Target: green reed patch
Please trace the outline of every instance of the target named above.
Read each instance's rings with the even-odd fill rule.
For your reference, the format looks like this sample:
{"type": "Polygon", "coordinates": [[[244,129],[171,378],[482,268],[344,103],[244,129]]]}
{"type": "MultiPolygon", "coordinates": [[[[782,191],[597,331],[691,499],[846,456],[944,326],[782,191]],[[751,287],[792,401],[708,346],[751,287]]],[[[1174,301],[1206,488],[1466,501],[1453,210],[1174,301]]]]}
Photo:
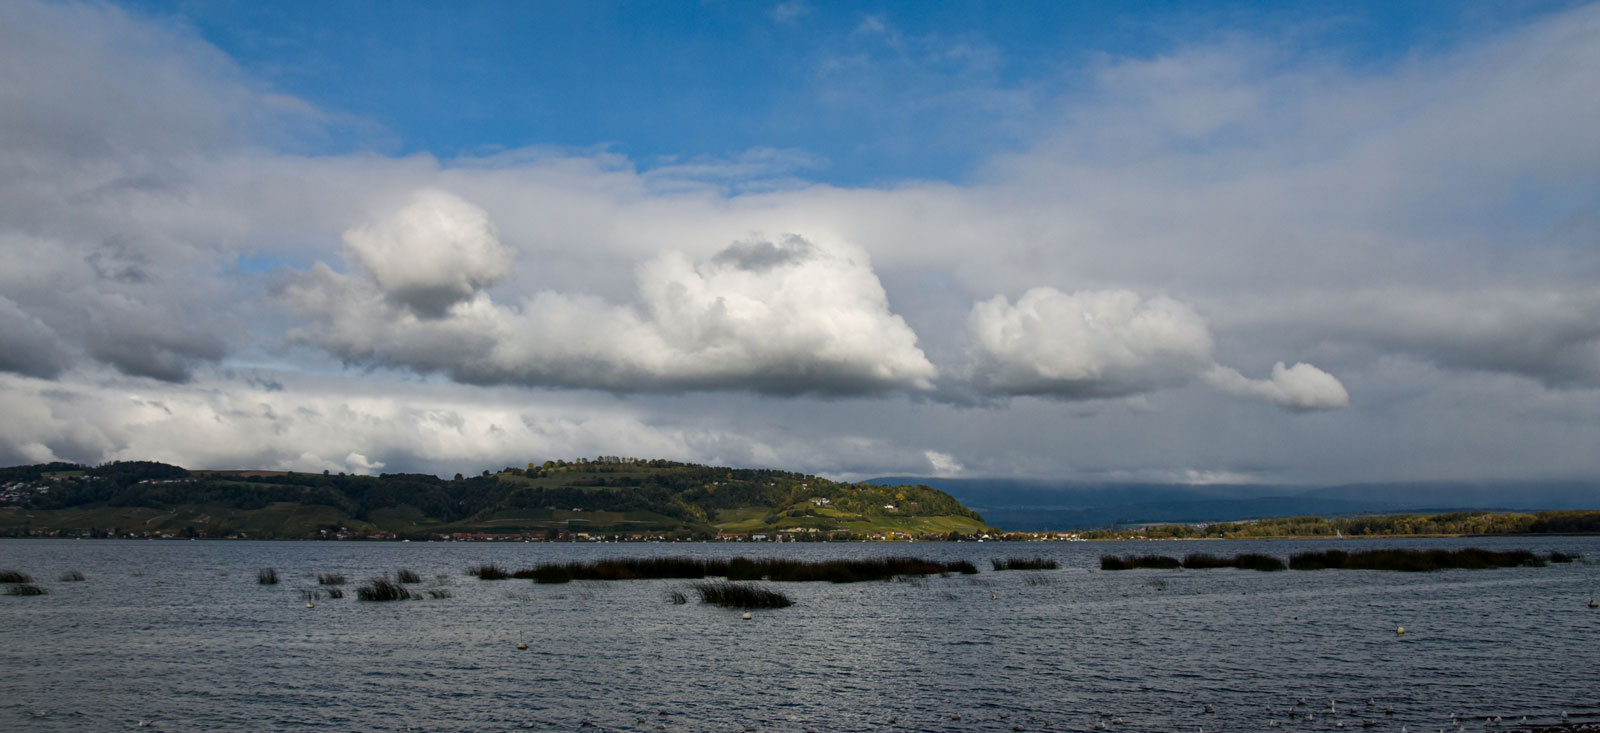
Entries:
{"type": "Polygon", "coordinates": [[[275,585],[280,582],[278,574],[276,570],[272,568],[265,568],[258,571],[257,581],[261,585],[275,585]]]}
{"type": "Polygon", "coordinates": [[[46,595],[47,591],[43,588],[39,586],[27,583],[13,584],[7,591],[7,595],[18,596],[35,596],[46,595]]]}
{"type": "Polygon", "coordinates": [[[82,582],[86,580],[85,575],[79,571],[75,570],[70,570],[59,576],[59,581],[64,582],[82,582]]]}
{"type": "Polygon", "coordinates": [[[317,574],[317,580],[320,585],[331,585],[336,586],[346,584],[346,577],[342,574],[317,574]]]}
{"type": "Polygon", "coordinates": [[[4,570],[0,572],[0,583],[28,583],[32,582],[31,576],[23,572],[12,570],[4,570]]]}
{"type": "Polygon", "coordinates": [[[419,574],[412,570],[404,568],[396,570],[395,577],[396,581],[402,584],[412,584],[421,582],[421,578],[419,574]]]}

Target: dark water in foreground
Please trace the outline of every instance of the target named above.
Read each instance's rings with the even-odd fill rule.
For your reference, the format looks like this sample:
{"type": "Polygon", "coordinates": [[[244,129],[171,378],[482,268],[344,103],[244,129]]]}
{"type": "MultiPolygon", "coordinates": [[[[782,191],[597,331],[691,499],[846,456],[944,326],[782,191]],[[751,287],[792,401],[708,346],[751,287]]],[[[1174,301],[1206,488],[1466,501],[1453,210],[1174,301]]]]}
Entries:
{"type": "Polygon", "coordinates": [[[1307,548],[1478,547],[1573,551],[1600,562],[1600,537],[1436,540],[1003,544],[646,545],[184,542],[0,540],[0,568],[28,571],[50,595],[0,598],[0,730],[116,730],[151,722],[155,730],[506,730],[1097,730],[1355,730],[1447,730],[1458,712],[1469,730],[1484,730],[1486,716],[1552,725],[1565,709],[1573,722],[1600,720],[1600,611],[1585,606],[1600,590],[1600,565],[1583,562],[1545,567],[1415,574],[1357,571],[1259,573],[1239,570],[1101,572],[1100,553],[1265,552],[1282,556],[1307,548]],[[685,581],[578,582],[550,587],[513,580],[486,583],[463,573],[485,560],[516,568],[542,561],[648,555],[841,557],[898,555],[972,559],[983,574],[849,585],[777,584],[797,605],[741,620],[739,612],[667,600],[685,581]],[[411,568],[454,598],[390,603],[358,602],[353,587],[370,574],[411,568]],[[347,596],[306,609],[300,595],[318,572],[348,575],[347,596]],[[1061,570],[990,572],[989,557],[1055,556],[1061,570]],[[256,585],[262,567],[278,569],[281,585],[256,585]],[[71,568],[84,572],[87,582],[57,582],[71,568]]]}

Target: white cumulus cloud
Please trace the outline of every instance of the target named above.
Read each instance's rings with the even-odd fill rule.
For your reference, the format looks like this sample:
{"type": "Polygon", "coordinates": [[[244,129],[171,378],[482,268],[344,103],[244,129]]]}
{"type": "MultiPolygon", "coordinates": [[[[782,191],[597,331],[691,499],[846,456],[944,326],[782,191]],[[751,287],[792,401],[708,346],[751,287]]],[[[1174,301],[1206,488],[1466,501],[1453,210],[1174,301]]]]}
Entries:
{"type": "Polygon", "coordinates": [[[1349,406],[1349,395],[1342,383],[1332,375],[1310,364],[1297,363],[1287,368],[1282,361],[1274,365],[1270,379],[1249,379],[1233,368],[1215,365],[1204,374],[1205,382],[1222,391],[1239,396],[1263,399],[1292,410],[1305,411],[1337,409],[1349,406]]]}
{"type": "Polygon", "coordinates": [[[1211,363],[1213,343],[1207,324],[1191,306],[1166,297],[1146,298],[1127,290],[1064,292],[1048,287],[1029,289],[1014,305],[1004,295],[974,304],[967,323],[977,351],[980,383],[991,392],[1012,395],[1045,395],[1073,399],[1125,396],[1183,383],[1211,363]]]}
{"type": "MultiPolygon", "coordinates": [[[[320,264],[281,289],[282,301],[309,320],[289,333],[291,340],[315,344],[348,362],[444,373],[461,382],[590,388],[617,391],[742,390],[776,394],[822,393],[847,394],[930,388],[937,371],[916,344],[916,335],[891,308],[865,251],[840,242],[826,244],[789,234],[775,242],[758,239],[735,243],[709,259],[695,260],[680,252],[665,252],[637,269],[638,304],[615,304],[590,295],[542,291],[509,305],[498,304],[474,285],[448,291],[454,298],[447,311],[418,312],[411,300],[395,303],[397,276],[411,283],[419,279],[366,266],[369,258],[357,254],[365,272],[343,276],[320,264]]],[[[439,263],[438,269],[464,274],[486,261],[475,250],[457,250],[470,264],[439,263]]],[[[485,232],[489,222],[475,219],[470,231],[485,232]]],[[[453,276],[435,283],[469,282],[453,276]]]]}
{"type": "Polygon", "coordinates": [[[1261,398],[1297,412],[1347,407],[1349,395],[1337,378],[1309,364],[1276,365],[1270,379],[1252,380],[1214,360],[1213,340],[1208,324],[1191,305],[1163,296],[1147,298],[1128,290],[1063,292],[1047,286],[1029,289],[1014,305],[1004,295],[974,304],[968,323],[975,353],[975,383],[990,394],[1045,396],[1069,400],[1130,396],[1187,383],[1201,376],[1209,385],[1235,396],[1261,398]]]}
{"type": "Polygon", "coordinates": [[[512,266],[512,251],[500,243],[486,211],[447,191],[429,188],[416,191],[405,206],[376,221],[348,230],[343,237],[344,244],[390,299],[409,308],[420,315],[435,317],[506,276],[512,266]]]}

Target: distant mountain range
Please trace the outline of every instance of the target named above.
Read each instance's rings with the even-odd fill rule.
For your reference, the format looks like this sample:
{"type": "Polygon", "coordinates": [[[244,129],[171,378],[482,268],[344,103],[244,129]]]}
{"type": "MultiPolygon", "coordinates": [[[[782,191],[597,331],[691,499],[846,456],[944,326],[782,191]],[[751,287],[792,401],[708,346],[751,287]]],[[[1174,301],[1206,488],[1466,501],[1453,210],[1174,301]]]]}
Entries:
{"type": "Polygon", "coordinates": [[[1600,483],[1572,482],[1407,482],[1351,484],[1316,488],[1234,484],[1200,485],[1145,483],[1079,483],[1042,480],[903,477],[872,478],[869,482],[890,485],[920,483],[944,491],[997,526],[1016,531],[1065,530],[1151,523],[1196,523],[1307,515],[1338,516],[1396,513],[1430,513],[1476,510],[1534,511],[1539,510],[1600,509],[1600,483]]]}

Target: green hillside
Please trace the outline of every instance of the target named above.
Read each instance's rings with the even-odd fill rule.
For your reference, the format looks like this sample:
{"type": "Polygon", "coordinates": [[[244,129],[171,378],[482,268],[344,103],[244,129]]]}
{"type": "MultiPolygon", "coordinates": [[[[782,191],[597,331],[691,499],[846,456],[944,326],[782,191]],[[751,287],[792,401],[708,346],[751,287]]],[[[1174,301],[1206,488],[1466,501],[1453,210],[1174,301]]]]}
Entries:
{"type": "Polygon", "coordinates": [[[95,467],[58,463],[0,469],[0,534],[15,536],[166,536],[292,538],[367,536],[429,537],[462,533],[545,537],[708,538],[733,534],[808,539],[970,535],[987,530],[981,517],[945,493],[922,485],[887,486],[837,482],[809,475],[774,470],[724,468],[657,460],[602,458],[553,461],[450,479],[424,474],[344,475],[253,470],[195,471],[153,462],[118,462],[95,467]]]}

